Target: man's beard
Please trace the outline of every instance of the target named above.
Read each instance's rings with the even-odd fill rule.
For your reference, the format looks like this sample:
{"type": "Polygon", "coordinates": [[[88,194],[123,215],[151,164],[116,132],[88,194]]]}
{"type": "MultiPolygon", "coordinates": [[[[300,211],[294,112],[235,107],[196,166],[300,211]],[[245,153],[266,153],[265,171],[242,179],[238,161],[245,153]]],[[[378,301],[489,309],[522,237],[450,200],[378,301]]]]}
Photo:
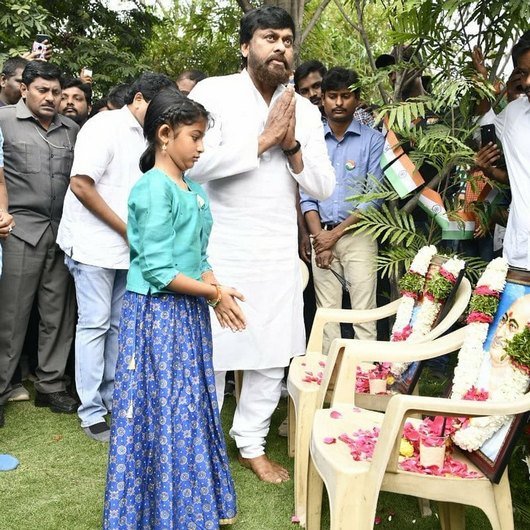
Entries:
{"type": "MultiPolygon", "coordinates": [[[[248,60],[248,67],[253,73],[256,79],[262,83],[269,86],[274,87],[278,86],[280,84],[284,84],[288,82],[290,74],[289,69],[285,62],[285,70],[279,70],[269,69],[269,61],[263,62],[259,61],[256,57],[249,53],[248,60]]],[[[282,60],[286,61],[283,57],[282,60]]]]}

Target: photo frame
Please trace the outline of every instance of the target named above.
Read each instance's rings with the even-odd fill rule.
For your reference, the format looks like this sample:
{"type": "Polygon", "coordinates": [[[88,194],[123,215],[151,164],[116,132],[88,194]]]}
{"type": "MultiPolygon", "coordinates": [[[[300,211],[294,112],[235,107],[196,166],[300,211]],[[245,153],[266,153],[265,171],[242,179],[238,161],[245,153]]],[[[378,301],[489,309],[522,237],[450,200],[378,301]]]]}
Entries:
{"type": "MultiPolygon", "coordinates": [[[[522,413],[514,416],[477,450],[467,454],[469,458],[485,476],[495,483],[499,482],[510,458],[518,437],[530,417],[528,413],[522,413]]],[[[515,301],[530,294],[530,271],[516,271],[512,269],[508,274],[506,286],[500,300],[495,317],[489,328],[487,337],[484,343],[484,358],[480,370],[478,382],[481,387],[487,389],[487,378],[492,379],[491,371],[490,350],[493,343],[495,346],[495,337],[501,323],[510,310],[515,301]]],[[[530,295],[527,299],[530,308],[530,295]]]]}

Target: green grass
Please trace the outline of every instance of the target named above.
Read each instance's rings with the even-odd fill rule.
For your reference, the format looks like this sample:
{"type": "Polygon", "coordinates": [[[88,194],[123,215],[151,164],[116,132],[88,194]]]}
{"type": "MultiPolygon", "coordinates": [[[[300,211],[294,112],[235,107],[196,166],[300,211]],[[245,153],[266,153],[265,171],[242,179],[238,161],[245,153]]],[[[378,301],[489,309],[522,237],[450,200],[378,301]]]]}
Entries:
{"type": "MultiPolygon", "coordinates": [[[[90,440],[81,429],[76,415],[53,414],[44,408],[36,408],[30,403],[9,404],[6,409],[6,427],[0,430],[0,453],[14,454],[21,462],[17,470],[0,474],[0,530],[95,530],[100,529],[105,478],[107,446],[90,440]]],[[[284,530],[298,528],[291,521],[293,497],[293,481],[278,485],[265,484],[256,479],[251,472],[239,466],[236,460],[236,450],[233,440],[227,439],[228,449],[238,496],[239,519],[231,530],[284,530]]],[[[440,528],[436,515],[425,518],[420,517],[416,498],[383,493],[380,498],[378,513],[383,522],[376,528],[389,528],[400,530],[416,529],[421,530],[440,528]]],[[[287,412],[284,399],[275,413],[267,447],[270,455],[283,464],[292,472],[293,462],[287,457],[286,440],[277,436],[277,428],[287,412]]],[[[476,509],[467,509],[468,530],[480,530],[490,528],[484,515],[476,509]]],[[[234,398],[228,398],[222,416],[225,431],[227,433],[234,407],[234,398]]],[[[521,480],[526,480],[525,494],[527,500],[530,492],[527,476],[523,474],[521,480]]],[[[322,528],[329,528],[329,516],[324,513],[322,528]]],[[[518,526],[520,530],[529,526],[518,526]]]]}

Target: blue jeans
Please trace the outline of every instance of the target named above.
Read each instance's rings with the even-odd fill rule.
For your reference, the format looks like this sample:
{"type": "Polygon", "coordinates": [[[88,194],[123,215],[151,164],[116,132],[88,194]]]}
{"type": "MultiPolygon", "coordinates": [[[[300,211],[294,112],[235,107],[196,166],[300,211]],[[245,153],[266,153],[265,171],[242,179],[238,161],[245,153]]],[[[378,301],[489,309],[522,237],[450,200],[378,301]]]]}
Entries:
{"type": "Polygon", "coordinates": [[[81,402],[78,412],[82,427],[87,427],[103,421],[104,416],[111,411],[116,362],[118,351],[118,329],[121,311],[122,300],[125,292],[127,271],[103,268],[80,263],[66,256],[65,262],[74,279],[78,309],[78,320],[75,341],[75,374],[77,391],[81,402]]]}

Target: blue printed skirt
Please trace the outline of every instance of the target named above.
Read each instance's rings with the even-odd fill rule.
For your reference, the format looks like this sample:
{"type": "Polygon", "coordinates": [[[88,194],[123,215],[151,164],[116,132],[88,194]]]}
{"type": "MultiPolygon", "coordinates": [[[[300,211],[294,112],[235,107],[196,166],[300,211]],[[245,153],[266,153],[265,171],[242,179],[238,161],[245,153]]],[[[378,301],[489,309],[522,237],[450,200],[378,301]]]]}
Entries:
{"type": "Polygon", "coordinates": [[[124,297],[119,335],[119,350],[115,380],[109,460],[104,510],[104,530],[123,530],[196,530],[217,529],[220,524],[232,522],[236,515],[236,498],[217,406],[212,358],[212,342],[208,307],[204,299],[182,295],[141,295],[127,291],[124,297]]]}

